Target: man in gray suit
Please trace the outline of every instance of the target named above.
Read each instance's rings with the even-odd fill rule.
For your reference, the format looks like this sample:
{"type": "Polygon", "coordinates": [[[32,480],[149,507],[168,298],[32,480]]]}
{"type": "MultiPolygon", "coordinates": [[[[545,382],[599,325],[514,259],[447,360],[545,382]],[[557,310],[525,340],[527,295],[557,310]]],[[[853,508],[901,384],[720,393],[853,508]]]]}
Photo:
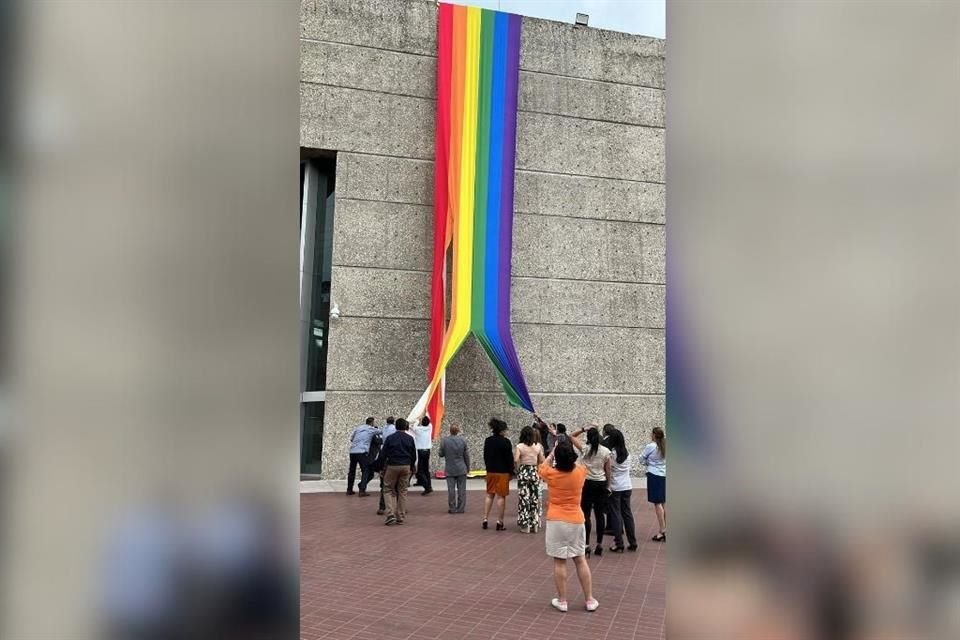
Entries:
{"type": "Polygon", "coordinates": [[[464,513],[466,497],[466,479],[470,464],[469,452],[466,441],[460,434],[460,426],[455,424],[450,427],[450,435],[442,439],[439,450],[439,456],[445,460],[445,471],[448,490],[448,513],[464,513]]]}

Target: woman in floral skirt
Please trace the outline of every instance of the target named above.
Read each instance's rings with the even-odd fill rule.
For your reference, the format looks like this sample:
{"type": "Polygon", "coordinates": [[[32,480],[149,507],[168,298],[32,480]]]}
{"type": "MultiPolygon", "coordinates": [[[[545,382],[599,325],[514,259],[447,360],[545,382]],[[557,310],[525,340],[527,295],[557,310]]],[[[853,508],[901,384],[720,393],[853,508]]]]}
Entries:
{"type": "Polygon", "coordinates": [[[539,435],[536,429],[531,426],[526,426],[521,430],[520,439],[514,454],[514,459],[517,470],[517,479],[519,499],[518,506],[518,525],[523,533],[536,533],[540,528],[542,511],[540,496],[540,478],[538,472],[538,467],[545,459],[543,447],[539,441],[539,435]]]}

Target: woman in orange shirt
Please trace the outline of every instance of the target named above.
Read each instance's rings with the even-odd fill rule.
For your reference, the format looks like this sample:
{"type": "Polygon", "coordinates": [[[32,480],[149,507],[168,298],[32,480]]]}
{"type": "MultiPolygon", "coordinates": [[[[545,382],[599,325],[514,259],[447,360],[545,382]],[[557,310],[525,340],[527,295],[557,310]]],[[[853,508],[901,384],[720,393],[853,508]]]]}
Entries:
{"type": "Polygon", "coordinates": [[[585,557],[586,540],[583,511],[580,507],[581,496],[587,473],[587,468],[577,462],[578,456],[573,447],[581,448],[580,443],[574,439],[566,439],[559,442],[539,468],[540,476],[548,485],[548,506],[546,518],[546,553],[554,559],[554,576],[558,597],[551,601],[552,606],[562,612],[568,611],[567,594],[567,559],[572,559],[584,594],[586,611],[595,611],[600,604],[593,598],[591,572],[585,557]]]}

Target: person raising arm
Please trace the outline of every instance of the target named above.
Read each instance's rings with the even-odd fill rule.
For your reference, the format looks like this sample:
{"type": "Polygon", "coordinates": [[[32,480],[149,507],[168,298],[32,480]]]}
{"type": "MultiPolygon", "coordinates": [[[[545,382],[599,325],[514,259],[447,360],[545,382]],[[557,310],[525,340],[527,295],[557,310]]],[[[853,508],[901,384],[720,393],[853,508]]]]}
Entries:
{"type": "MultiPolygon", "coordinates": [[[[601,556],[603,551],[602,545],[605,525],[607,506],[612,478],[612,469],[610,461],[610,450],[600,443],[601,438],[599,428],[594,424],[587,428],[582,428],[573,435],[578,436],[586,431],[587,448],[581,447],[581,462],[589,469],[583,490],[581,506],[585,517],[586,546],[586,555],[590,555],[591,512],[593,513],[596,524],[596,533],[597,543],[594,555],[601,556]]],[[[580,443],[575,436],[571,442],[580,443]]]]}
{"type": "Polygon", "coordinates": [[[588,469],[577,461],[578,456],[569,438],[559,441],[539,469],[540,476],[548,484],[548,502],[545,543],[547,555],[554,559],[553,574],[558,595],[550,602],[553,607],[563,613],[568,611],[566,560],[573,560],[584,596],[584,604],[587,611],[595,611],[599,605],[592,592],[592,576],[585,557],[586,540],[583,514],[580,505],[582,492],[588,469]]]}
{"type": "MultiPolygon", "coordinates": [[[[582,453],[583,449],[583,445],[579,440],[579,436],[586,432],[588,428],[586,426],[571,433],[563,434],[568,441],[575,447],[578,452],[582,453]]],[[[553,436],[559,440],[560,436],[556,424],[552,423],[547,426],[553,436]]]]}

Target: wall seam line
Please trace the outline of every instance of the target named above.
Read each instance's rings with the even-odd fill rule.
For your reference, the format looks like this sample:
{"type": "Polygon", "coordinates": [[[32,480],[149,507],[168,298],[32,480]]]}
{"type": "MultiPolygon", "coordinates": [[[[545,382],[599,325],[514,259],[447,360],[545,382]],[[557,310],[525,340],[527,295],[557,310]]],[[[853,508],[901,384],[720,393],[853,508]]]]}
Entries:
{"type": "MultiPolygon", "coordinates": [[[[658,222],[642,220],[627,220],[611,218],[598,218],[583,216],[555,214],[516,210],[515,215],[538,217],[547,217],[590,221],[608,223],[617,223],[656,226],[661,227],[665,226],[665,222],[658,222]]],[[[425,203],[410,202],[365,198],[361,198],[350,196],[340,196],[337,201],[364,202],[382,204],[402,205],[432,209],[433,205],[425,203]]]]}
{"type": "MultiPolygon", "coordinates": [[[[623,182],[650,184],[665,186],[665,182],[661,181],[605,176],[570,173],[566,173],[554,171],[533,169],[517,167],[516,171],[520,172],[553,175],[564,177],[585,178],[623,182]]],[[[344,149],[335,150],[322,147],[317,147],[303,146],[301,143],[301,147],[305,149],[311,149],[336,151],[338,155],[343,154],[348,154],[416,161],[434,163],[434,157],[425,157],[407,156],[384,153],[344,149]]]]}
{"type": "MultiPolygon", "coordinates": [[[[595,122],[647,129],[665,130],[665,125],[643,124],[643,123],[567,114],[523,108],[518,108],[517,113],[541,115],[552,117],[591,122],[595,122]]],[[[402,93],[386,90],[370,89],[301,79],[299,84],[362,92],[379,95],[386,95],[424,101],[435,104],[436,98],[402,93]]]]}
{"type": "MultiPolygon", "coordinates": [[[[551,276],[533,276],[527,275],[511,274],[512,279],[547,280],[577,282],[597,284],[616,284],[646,286],[656,286],[663,287],[667,285],[662,282],[654,282],[630,280],[615,280],[593,279],[574,278],[551,276]]],[[[433,271],[429,269],[415,269],[407,267],[398,267],[374,265],[366,265],[339,263],[334,263],[331,267],[340,268],[367,269],[389,271],[401,271],[413,273],[422,273],[429,274],[433,271]]]]}
{"type": "MultiPolygon", "coordinates": [[[[554,322],[536,322],[511,320],[511,325],[559,327],[596,328],[624,329],[635,330],[644,330],[661,332],[666,330],[664,326],[637,326],[602,324],[562,323],[554,322]]],[[[388,316],[379,315],[341,314],[340,317],[341,320],[349,318],[358,319],[428,322],[431,318],[422,316],[414,317],[388,316]]]]}
{"type": "MultiPolygon", "coordinates": [[[[654,90],[665,91],[665,87],[635,83],[623,82],[578,76],[572,76],[521,67],[519,72],[556,77],[620,86],[634,87],[654,90]]],[[[368,45],[330,40],[324,40],[300,36],[299,41],[315,44],[330,44],[342,46],[354,47],[425,58],[436,59],[437,55],[368,45]]],[[[665,57],[657,56],[643,56],[648,58],[665,60],[665,57]]]]}
{"type": "MultiPolygon", "coordinates": [[[[661,398],[665,396],[665,392],[636,393],[618,392],[597,392],[539,391],[529,390],[530,396],[588,396],[618,398],[628,397],[653,398],[661,398]]],[[[328,388],[324,391],[343,394],[360,394],[383,393],[387,394],[398,393],[414,393],[419,394],[423,393],[423,388],[410,389],[333,389],[328,388]]],[[[479,390],[452,390],[447,387],[446,394],[503,394],[502,389],[479,390]]]]}

